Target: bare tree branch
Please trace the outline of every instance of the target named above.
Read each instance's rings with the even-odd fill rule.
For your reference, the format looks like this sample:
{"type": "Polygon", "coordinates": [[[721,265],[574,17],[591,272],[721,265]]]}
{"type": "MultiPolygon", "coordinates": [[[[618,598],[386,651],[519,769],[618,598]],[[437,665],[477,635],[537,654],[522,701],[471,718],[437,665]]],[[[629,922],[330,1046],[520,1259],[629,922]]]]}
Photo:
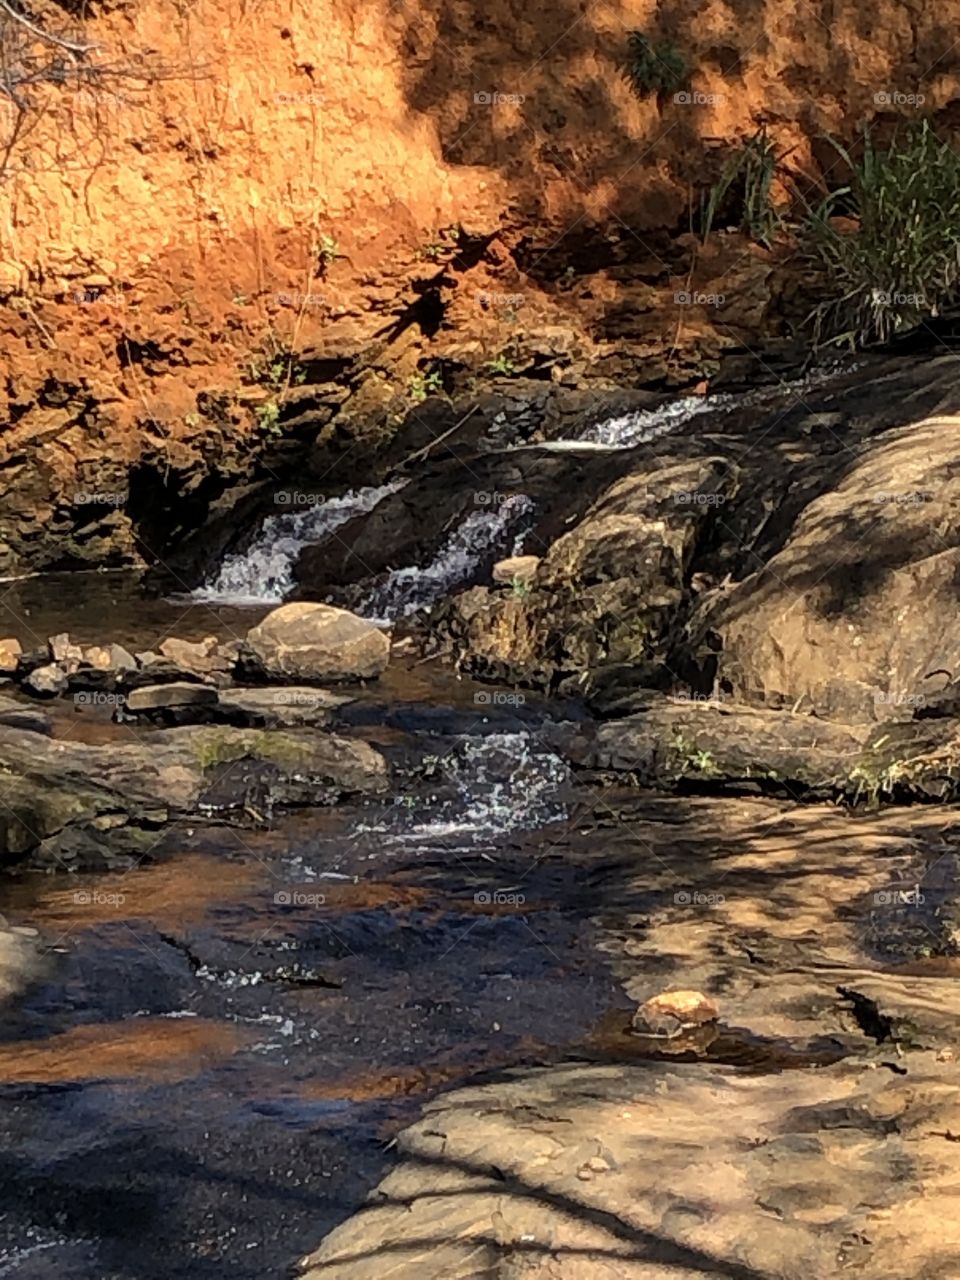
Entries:
{"type": "Polygon", "coordinates": [[[85,45],[66,40],[36,26],[10,5],[9,0],[0,0],[0,8],[12,19],[20,24],[38,38],[48,43],[56,45],[70,52],[77,54],[84,54],[100,47],[94,44],[85,45]]]}

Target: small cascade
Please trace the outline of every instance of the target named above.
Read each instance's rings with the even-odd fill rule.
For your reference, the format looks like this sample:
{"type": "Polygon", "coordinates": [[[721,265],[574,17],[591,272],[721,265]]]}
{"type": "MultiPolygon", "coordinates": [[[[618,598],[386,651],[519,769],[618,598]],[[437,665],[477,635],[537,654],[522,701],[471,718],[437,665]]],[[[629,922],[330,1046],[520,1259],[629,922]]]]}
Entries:
{"type": "Polygon", "coordinates": [[[228,555],[213,576],[193,594],[193,598],[208,603],[231,604],[260,604],[281,603],[294,587],[293,568],[300,553],[305,547],[318,543],[356,516],[370,512],[384,499],[404,486],[401,482],[375,487],[367,487],[331,498],[288,492],[278,497],[311,499],[310,504],[267,517],[258,535],[246,550],[228,555]]]}
{"type": "Polygon", "coordinates": [[[424,567],[413,566],[391,571],[356,608],[356,612],[374,621],[389,623],[435,603],[456,589],[469,583],[484,562],[516,553],[530,527],[534,504],[526,495],[511,495],[494,507],[470,513],[451,533],[430,564],[424,567]]]}

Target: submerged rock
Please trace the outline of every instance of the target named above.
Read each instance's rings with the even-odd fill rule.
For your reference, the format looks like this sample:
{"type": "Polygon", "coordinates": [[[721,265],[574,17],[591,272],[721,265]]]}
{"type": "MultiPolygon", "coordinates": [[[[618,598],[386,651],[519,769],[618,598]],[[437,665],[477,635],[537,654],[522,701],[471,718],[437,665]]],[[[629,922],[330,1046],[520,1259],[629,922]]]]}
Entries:
{"type": "Polygon", "coordinates": [[[345,610],[324,604],[292,603],[277,608],[247,634],[246,656],[251,665],[263,675],[272,680],[343,681],[376,678],[385,669],[389,661],[390,643],[388,635],[377,626],[345,610]]]}
{"type": "Polygon", "coordinates": [[[25,927],[11,926],[0,916],[0,1005],[20,995],[29,987],[47,976],[51,968],[49,954],[44,954],[41,941],[36,929],[25,927]]]}
{"type": "Polygon", "coordinates": [[[662,993],[647,1000],[637,1011],[633,1019],[633,1027],[644,1034],[675,1036],[687,1029],[715,1022],[719,1019],[719,1009],[716,1003],[698,990],[679,990],[662,993]]]}

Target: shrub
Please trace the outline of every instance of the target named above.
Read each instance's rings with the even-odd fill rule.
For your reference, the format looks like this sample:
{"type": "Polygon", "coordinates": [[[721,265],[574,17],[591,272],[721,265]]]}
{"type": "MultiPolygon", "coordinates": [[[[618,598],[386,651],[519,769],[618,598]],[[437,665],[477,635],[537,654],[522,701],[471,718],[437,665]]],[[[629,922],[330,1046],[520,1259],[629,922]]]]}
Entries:
{"type": "Polygon", "coordinates": [[[782,221],[771,203],[771,188],[782,158],[777,153],[774,143],[767,135],[765,127],[761,126],[757,133],[730,157],[719,179],[701,201],[701,235],[704,240],[712,229],[717,215],[733,202],[740,228],[759,243],[769,246],[782,221]]]}
{"type": "Polygon", "coordinates": [[[655,45],[646,35],[638,31],[631,31],[628,36],[629,55],[626,70],[626,76],[635,94],[641,98],[655,92],[668,94],[677,92],[685,83],[690,72],[685,58],[669,41],[661,41],[655,45]]]}
{"type": "Polygon", "coordinates": [[[815,341],[848,342],[851,346],[883,341],[937,315],[957,299],[960,288],[960,155],[936,136],[928,121],[903,127],[886,146],[876,147],[868,130],[864,131],[862,154],[854,159],[836,140],[831,143],[849,170],[848,185],[829,194],[817,208],[808,207],[799,229],[800,253],[823,274],[830,294],[811,314],[815,341]],[[834,221],[838,213],[855,221],[852,229],[834,221]]]}

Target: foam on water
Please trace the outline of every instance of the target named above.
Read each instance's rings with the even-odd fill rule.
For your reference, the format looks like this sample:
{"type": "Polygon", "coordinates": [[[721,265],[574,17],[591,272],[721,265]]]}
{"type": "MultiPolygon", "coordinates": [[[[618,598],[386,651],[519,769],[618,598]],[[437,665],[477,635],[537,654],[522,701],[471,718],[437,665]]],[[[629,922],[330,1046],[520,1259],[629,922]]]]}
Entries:
{"type": "Polygon", "coordinates": [[[651,441],[671,432],[691,419],[704,413],[729,408],[735,401],[734,397],[726,395],[683,397],[652,410],[637,410],[592,424],[584,434],[583,441],[614,448],[625,448],[651,441]]]}
{"type": "Polygon", "coordinates": [[[236,604],[280,603],[294,587],[293,567],[301,551],[307,546],[318,543],[352,518],[370,511],[382,500],[403,487],[403,481],[377,487],[367,487],[294,510],[267,517],[254,542],[244,551],[228,555],[209,581],[192,594],[194,598],[207,603],[236,604]]]}
{"type": "Polygon", "coordinates": [[[437,602],[455,589],[469,583],[483,560],[515,553],[529,525],[534,503],[525,495],[512,495],[497,505],[468,515],[451,533],[430,564],[422,568],[413,566],[391,571],[356,608],[356,612],[375,622],[387,624],[437,602]]]}
{"type": "Polygon", "coordinates": [[[564,792],[570,776],[567,764],[525,731],[469,737],[442,763],[441,776],[455,787],[457,794],[411,807],[402,796],[378,824],[359,823],[354,829],[359,837],[376,836],[376,847],[408,850],[411,845],[432,846],[440,842],[447,848],[452,838],[464,849],[488,843],[512,832],[530,830],[565,818],[568,806],[564,792]]]}
{"type": "Polygon", "coordinates": [[[728,413],[734,410],[760,405],[769,399],[772,408],[781,399],[792,394],[799,400],[802,392],[811,392],[841,372],[851,373],[858,367],[854,364],[839,364],[822,367],[799,378],[757,387],[744,393],[684,396],[653,409],[637,410],[591,424],[577,441],[554,441],[540,447],[556,449],[583,447],[623,449],[649,442],[672,432],[693,419],[707,413],[728,413]]]}

